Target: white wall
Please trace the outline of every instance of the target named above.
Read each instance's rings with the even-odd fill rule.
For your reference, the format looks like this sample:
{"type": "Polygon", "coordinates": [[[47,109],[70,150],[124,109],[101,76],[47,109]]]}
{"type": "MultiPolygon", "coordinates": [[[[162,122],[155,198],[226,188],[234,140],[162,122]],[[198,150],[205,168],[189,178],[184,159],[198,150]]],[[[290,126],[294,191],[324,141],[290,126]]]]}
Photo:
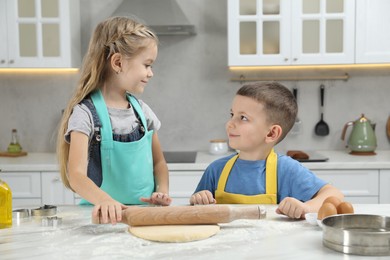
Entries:
{"type": "MultiPolygon", "coordinates": [[[[145,93],[139,97],[150,105],[163,123],[159,133],[164,150],[207,150],[209,140],[215,138],[225,138],[224,124],[229,117],[231,101],[240,84],[236,82],[231,82],[227,64],[227,55],[226,0],[177,0],[191,22],[195,24],[198,32],[197,36],[160,36],[159,56],[154,67],[155,76],[147,87],[145,93]]],[[[386,150],[390,149],[390,143],[385,134],[385,125],[390,112],[390,73],[372,74],[368,71],[360,75],[356,73],[347,81],[298,81],[299,97],[299,116],[303,123],[303,132],[299,135],[290,135],[278,146],[278,150],[295,149],[344,149],[345,145],[340,139],[342,128],[346,122],[357,119],[364,112],[368,118],[375,122],[378,141],[378,149],[386,150]],[[326,85],[325,114],[324,119],[330,125],[331,135],[324,137],[314,136],[314,126],[319,120],[319,86],[322,82],[326,85]]],[[[0,150],[5,150],[9,142],[12,128],[17,128],[20,133],[20,141],[25,150],[32,152],[55,152],[55,132],[61,113],[67,102],[78,79],[78,75],[18,75],[0,74],[0,150]]],[[[91,32],[98,22],[112,12],[120,1],[88,0],[81,0],[82,44],[84,52],[87,46],[91,32]]],[[[296,82],[283,82],[287,87],[292,88],[296,82]]]]}

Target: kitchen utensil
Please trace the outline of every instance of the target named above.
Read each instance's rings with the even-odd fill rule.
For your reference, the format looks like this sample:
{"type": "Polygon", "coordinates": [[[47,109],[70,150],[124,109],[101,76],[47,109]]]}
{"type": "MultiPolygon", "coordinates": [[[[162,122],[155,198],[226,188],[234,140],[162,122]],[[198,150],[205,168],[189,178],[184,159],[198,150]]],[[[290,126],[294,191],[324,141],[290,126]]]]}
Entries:
{"type": "Polygon", "coordinates": [[[57,207],[52,205],[45,205],[41,207],[36,209],[31,209],[31,216],[52,216],[56,214],[57,212],[57,207]]]}
{"type": "Polygon", "coordinates": [[[288,150],[286,154],[296,160],[303,163],[306,162],[325,162],[329,160],[329,158],[324,156],[321,154],[315,151],[304,151],[304,154],[308,156],[307,157],[303,156],[298,155],[300,154],[295,154],[294,151],[297,152],[301,152],[303,151],[295,150],[288,150]],[[292,155],[289,155],[290,154],[292,155]]]}
{"type": "Polygon", "coordinates": [[[377,215],[353,214],[346,214],[344,215],[340,215],[330,216],[322,220],[323,236],[323,242],[324,246],[337,251],[348,254],[352,254],[372,256],[383,256],[390,255],[390,248],[389,244],[390,240],[390,217],[377,215]]]}
{"type": "Polygon", "coordinates": [[[323,120],[324,100],[324,95],[325,87],[322,83],[320,86],[321,112],[321,117],[320,121],[316,124],[315,129],[315,134],[319,136],[327,136],[329,133],[329,127],[327,123],[323,120]]]}
{"type": "Polygon", "coordinates": [[[374,130],[375,128],[375,124],[373,124],[362,114],[360,118],[354,121],[347,122],[344,126],[341,137],[342,140],[345,140],[346,131],[349,126],[353,126],[351,133],[347,142],[347,146],[351,149],[351,154],[360,155],[375,155],[375,150],[377,146],[377,142],[374,130]]]}
{"type": "Polygon", "coordinates": [[[1,151],[0,153],[0,157],[17,157],[26,156],[27,154],[27,152],[22,151],[17,153],[5,151],[1,151]]]}
{"type": "MultiPolygon", "coordinates": [[[[219,205],[202,205],[197,206],[180,206],[158,207],[146,207],[132,206],[122,211],[122,222],[131,226],[169,225],[203,224],[227,223],[237,219],[261,219],[266,217],[266,212],[264,207],[256,205],[257,206],[241,206],[219,205]]],[[[100,218],[93,218],[91,222],[97,224],[101,223],[100,218]]]]}
{"type": "MultiPolygon", "coordinates": [[[[299,134],[301,131],[301,127],[302,123],[298,116],[298,114],[295,120],[295,122],[291,130],[289,131],[294,134],[299,134]]],[[[298,88],[297,90],[297,88],[293,88],[293,94],[296,100],[297,103],[298,88]]]]}
{"type": "Polygon", "coordinates": [[[388,138],[390,139],[390,116],[389,116],[387,121],[386,128],[386,133],[388,138]]]}
{"type": "Polygon", "coordinates": [[[51,217],[46,217],[42,218],[41,223],[42,226],[53,227],[57,227],[57,226],[62,224],[62,218],[56,217],[58,216],[55,216],[51,217]]]}

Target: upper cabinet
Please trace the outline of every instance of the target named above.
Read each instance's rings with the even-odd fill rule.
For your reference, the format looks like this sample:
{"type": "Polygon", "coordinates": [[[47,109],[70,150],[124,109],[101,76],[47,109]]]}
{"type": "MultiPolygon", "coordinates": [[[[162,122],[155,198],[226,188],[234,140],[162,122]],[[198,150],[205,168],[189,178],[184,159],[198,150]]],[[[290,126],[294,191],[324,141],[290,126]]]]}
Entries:
{"type": "Polygon", "coordinates": [[[390,62],[390,15],[389,17],[390,4],[390,0],[357,0],[356,17],[356,63],[386,63],[390,62]]]}
{"type": "Polygon", "coordinates": [[[79,1],[75,0],[0,0],[0,36],[2,40],[0,43],[0,67],[7,68],[64,68],[79,67],[80,63],[80,26],[79,1]]]}
{"type": "Polygon", "coordinates": [[[390,8],[390,1],[386,0],[228,0],[228,38],[229,66],[278,65],[337,64],[371,63],[390,62],[390,35],[387,28],[390,23],[390,18],[386,13],[390,8]]]}

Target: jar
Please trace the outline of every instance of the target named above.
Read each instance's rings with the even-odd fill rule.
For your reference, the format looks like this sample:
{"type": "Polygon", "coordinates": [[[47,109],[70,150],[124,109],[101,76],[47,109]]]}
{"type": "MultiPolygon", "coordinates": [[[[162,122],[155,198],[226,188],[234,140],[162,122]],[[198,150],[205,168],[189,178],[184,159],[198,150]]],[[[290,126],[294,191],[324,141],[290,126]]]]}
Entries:
{"type": "Polygon", "coordinates": [[[7,183],[3,181],[0,178],[0,229],[12,227],[12,195],[11,190],[7,184],[7,183]]]}
{"type": "Polygon", "coordinates": [[[9,153],[20,153],[22,150],[22,148],[19,142],[18,134],[16,129],[12,129],[11,141],[7,149],[9,153]]]}
{"type": "Polygon", "coordinates": [[[227,153],[228,151],[228,145],[226,140],[222,139],[212,139],[214,140],[210,140],[210,144],[209,149],[210,154],[217,155],[222,155],[227,153]]]}

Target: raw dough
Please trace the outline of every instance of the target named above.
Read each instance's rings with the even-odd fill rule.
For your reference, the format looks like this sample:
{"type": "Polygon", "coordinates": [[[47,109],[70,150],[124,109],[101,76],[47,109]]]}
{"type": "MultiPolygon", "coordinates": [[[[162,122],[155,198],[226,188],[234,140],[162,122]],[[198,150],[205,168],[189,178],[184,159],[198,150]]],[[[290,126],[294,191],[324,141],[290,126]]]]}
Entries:
{"type": "Polygon", "coordinates": [[[162,225],[160,226],[143,226],[129,227],[129,232],[134,235],[140,238],[153,241],[164,242],[186,242],[200,240],[208,238],[214,235],[219,232],[220,228],[218,225],[162,225]]]}

